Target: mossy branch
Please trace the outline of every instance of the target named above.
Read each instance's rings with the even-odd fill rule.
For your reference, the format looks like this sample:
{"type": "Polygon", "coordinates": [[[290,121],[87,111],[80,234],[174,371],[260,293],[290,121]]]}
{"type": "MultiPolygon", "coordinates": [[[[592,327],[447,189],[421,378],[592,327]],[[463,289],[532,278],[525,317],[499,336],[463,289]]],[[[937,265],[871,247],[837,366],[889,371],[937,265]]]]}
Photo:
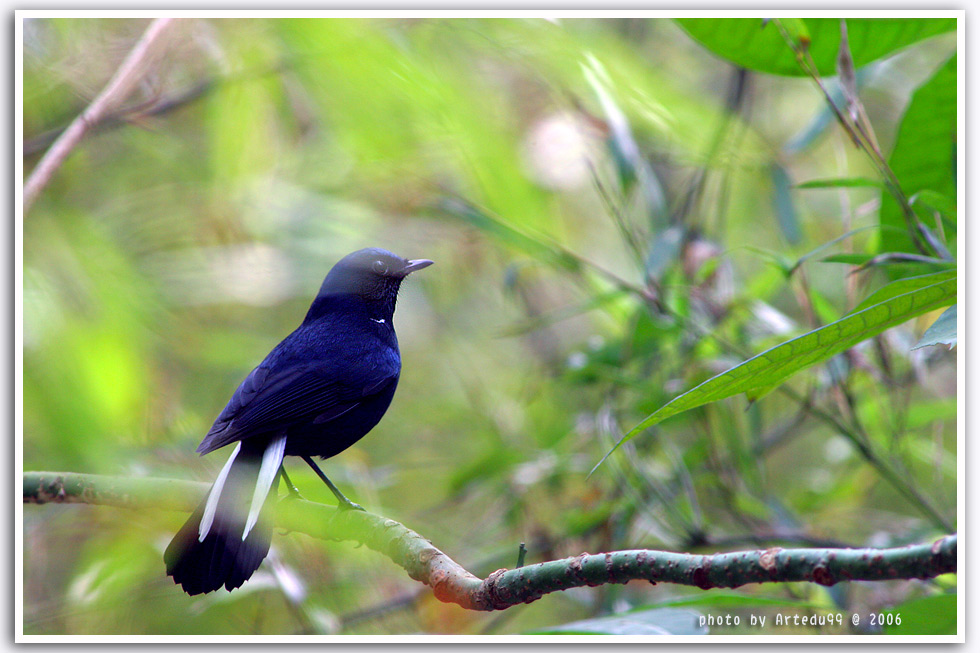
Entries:
{"type": "MultiPolygon", "coordinates": [[[[324,540],[354,540],[389,557],[413,578],[431,587],[438,599],[474,610],[499,610],[536,600],[549,593],[576,587],[642,580],[690,585],[702,588],[732,588],[751,583],[809,581],[829,586],[847,580],[925,579],[957,571],[957,536],[953,534],[927,544],[885,549],[778,548],[702,555],[646,550],[630,550],[578,556],[520,567],[512,570],[501,569],[480,580],[417,533],[390,519],[361,511],[339,511],[335,507],[296,499],[281,500],[276,518],[276,526],[324,540]]],[[[23,479],[24,503],[82,503],[130,508],[152,508],[191,511],[205,495],[208,484],[168,479],[130,478],[55,472],[25,472],[23,479]]]]}

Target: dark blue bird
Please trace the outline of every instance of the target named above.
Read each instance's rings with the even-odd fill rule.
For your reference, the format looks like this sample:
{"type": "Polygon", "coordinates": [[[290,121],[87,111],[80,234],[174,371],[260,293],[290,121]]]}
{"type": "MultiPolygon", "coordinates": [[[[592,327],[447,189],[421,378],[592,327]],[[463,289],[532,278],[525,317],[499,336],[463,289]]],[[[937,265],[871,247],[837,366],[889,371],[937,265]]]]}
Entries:
{"type": "Polygon", "coordinates": [[[377,424],[391,403],[402,365],[392,321],[399,285],[408,274],[433,264],[428,260],[407,260],[381,249],[371,248],[351,253],[336,264],[327,275],[302,324],[277,345],[240,385],[196,451],[202,455],[231,444],[235,447],[206,498],[175,536],[164,554],[168,574],[191,596],[225,587],[228,591],[242,586],[268,554],[272,530],[271,508],[275,500],[284,455],[301,456],[327,484],[344,507],[360,508],[342,495],[315,465],[311,456],[332,457],[354,444],[377,424]]]}

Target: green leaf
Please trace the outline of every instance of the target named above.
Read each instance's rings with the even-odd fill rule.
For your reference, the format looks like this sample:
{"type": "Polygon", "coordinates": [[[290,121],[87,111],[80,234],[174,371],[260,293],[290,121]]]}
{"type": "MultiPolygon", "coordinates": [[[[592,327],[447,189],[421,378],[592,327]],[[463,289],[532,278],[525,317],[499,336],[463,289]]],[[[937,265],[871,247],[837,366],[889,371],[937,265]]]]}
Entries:
{"type": "Polygon", "coordinates": [[[956,345],[957,341],[957,305],[954,304],[940,315],[937,319],[925,332],[920,340],[912,349],[916,349],[931,345],[944,344],[951,347],[956,345]]]}
{"type": "Polygon", "coordinates": [[[834,178],[813,180],[797,184],[795,188],[802,189],[819,189],[849,187],[875,187],[880,188],[884,185],[879,181],[867,178],[859,177],[854,177],[850,178],[834,178]]]}
{"type": "Polygon", "coordinates": [[[798,244],[802,237],[791,192],[793,185],[784,167],[774,163],[770,170],[774,192],[773,199],[774,207],[782,233],[790,244],[798,244]]]}
{"type": "Polygon", "coordinates": [[[859,266],[873,265],[878,266],[887,265],[896,269],[900,266],[904,268],[915,266],[921,270],[922,266],[943,271],[956,269],[956,263],[952,261],[945,261],[941,259],[933,259],[925,257],[909,258],[915,256],[907,253],[896,253],[892,256],[887,255],[853,254],[842,253],[821,258],[820,262],[835,263],[841,263],[859,266]]]}
{"type": "MultiPolygon", "coordinates": [[[[920,196],[924,190],[950,198],[956,198],[956,178],[955,169],[957,134],[957,59],[955,55],[925,84],[916,91],[902,120],[894,149],[887,160],[907,197],[920,196]]],[[[882,230],[880,252],[918,252],[909,234],[901,208],[892,195],[882,198],[879,221],[882,226],[898,227],[902,231],[882,230]]]]}
{"type": "Polygon", "coordinates": [[[850,230],[831,240],[821,244],[800,257],[793,266],[791,270],[794,270],[803,264],[809,259],[818,253],[828,248],[837,243],[849,238],[854,235],[863,231],[877,228],[877,225],[869,225],[850,230]]]}
{"type": "Polygon", "coordinates": [[[580,270],[580,262],[557,245],[551,242],[544,236],[524,231],[507,221],[463,200],[452,197],[442,199],[438,208],[449,214],[463,219],[476,228],[494,237],[504,244],[522,251],[538,260],[557,265],[569,271],[580,270]]]}
{"type": "Polygon", "coordinates": [[[794,47],[799,47],[804,49],[808,49],[811,42],[811,38],[805,20],[798,18],[783,18],[779,19],[783,27],[793,42],[794,47]]]}
{"type": "Polygon", "coordinates": [[[836,263],[841,263],[853,265],[862,265],[874,258],[872,255],[864,254],[836,254],[820,259],[821,262],[836,263]]]}
{"type": "Polygon", "coordinates": [[[950,270],[901,279],[888,284],[880,288],[870,295],[850,312],[853,314],[870,306],[883,302],[887,299],[947,280],[956,278],[956,270],[950,270]]]}
{"type": "MultiPolygon", "coordinates": [[[[692,19],[676,19],[677,23],[693,38],[717,55],[738,66],[765,73],[800,76],[804,74],[796,60],[795,55],[774,24],[763,25],[763,20],[756,18],[696,18],[692,19]]],[[[860,67],[923,39],[957,29],[956,18],[914,19],[890,19],[849,19],[847,23],[851,52],[855,67],[860,67]]],[[[808,18],[800,20],[810,41],[808,49],[821,75],[834,76],[841,37],[839,18],[808,18]]],[[[794,39],[804,32],[784,22],[794,39]]]]}
{"type": "Polygon", "coordinates": [[[637,434],[669,417],[699,406],[745,392],[769,387],[780,383],[797,371],[818,364],[858,343],[919,315],[954,302],[956,297],[956,278],[951,278],[899,295],[850,314],[846,317],[765,351],[683,393],[650,415],[627,433],[603,459],[637,434]]]}
{"type": "Polygon", "coordinates": [[[779,385],[777,384],[770,385],[764,386],[757,388],[753,388],[745,392],[747,397],[750,402],[754,402],[762,398],[767,395],[779,385]]]}
{"type": "MultiPolygon", "coordinates": [[[[819,109],[807,125],[783,145],[783,154],[792,155],[809,147],[832,125],[838,125],[837,120],[834,112],[827,102],[821,104],[819,109]]],[[[825,80],[824,84],[835,107],[842,106],[845,101],[844,93],[841,86],[835,78],[825,80]]],[[[856,71],[856,83],[860,89],[869,74],[869,66],[856,71]]]]}
{"type": "Polygon", "coordinates": [[[957,596],[953,594],[943,594],[910,600],[885,611],[886,616],[883,634],[888,635],[957,635],[957,596]],[[887,625],[889,614],[901,619],[901,624],[887,625]]]}
{"type": "Polygon", "coordinates": [[[700,635],[707,634],[707,627],[699,625],[701,614],[692,610],[673,608],[660,608],[633,613],[578,621],[531,632],[533,634],[594,634],[617,635],[700,635]]]}
{"type": "Polygon", "coordinates": [[[667,269],[677,261],[684,240],[685,230],[682,226],[676,225],[667,228],[657,234],[651,245],[644,264],[646,273],[649,278],[659,281],[667,269]]]}
{"type": "Polygon", "coordinates": [[[954,224],[957,213],[956,198],[927,189],[919,192],[909,198],[909,203],[914,207],[922,207],[929,210],[937,211],[945,217],[953,218],[954,224]]]}

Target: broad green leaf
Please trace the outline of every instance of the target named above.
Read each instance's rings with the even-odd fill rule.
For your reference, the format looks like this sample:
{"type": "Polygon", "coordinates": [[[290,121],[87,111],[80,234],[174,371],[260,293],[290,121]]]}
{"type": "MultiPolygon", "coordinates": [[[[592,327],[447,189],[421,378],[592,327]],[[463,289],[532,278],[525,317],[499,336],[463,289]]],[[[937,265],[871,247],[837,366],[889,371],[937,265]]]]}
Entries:
{"type": "MultiPolygon", "coordinates": [[[[915,92],[902,120],[895,146],[887,162],[896,176],[906,196],[911,198],[927,190],[948,198],[956,198],[957,90],[957,57],[954,56],[925,84],[915,92]]],[[[918,252],[912,241],[900,206],[890,194],[884,193],[879,219],[881,226],[897,227],[902,231],[882,230],[880,252],[918,252]]]]}
{"type": "Polygon", "coordinates": [[[957,306],[954,304],[940,315],[936,320],[925,332],[920,340],[912,349],[916,349],[927,346],[941,344],[955,346],[957,342],[957,306]]]}
{"type": "Polygon", "coordinates": [[[956,198],[952,197],[930,190],[923,190],[909,198],[909,204],[916,208],[923,208],[932,211],[938,212],[945,218],[951,218],[954,225],[957,214],[956,198]]]}
{"type": "MultiPolygon", "coordinates": [[[[696,18],[676,20],[685,31],[709,50],[735,65],[766,73],[800,76],[804,74],[797,61],[794,53],[772,22],[764,26],[761,18],[696,18]]],[[[956,18],[914,19],[848,19],[847,24],[851,52],[855,67],[859,67],[928,37],[955,30],[957,25],[956,18]]],[[[809,18],[802,20],[810,41],[808,49],[821,75],[834,76],[841,36],[840,18],[809,18]]],[[[789,32],[800,32],[790,26],[789,32]]]]}
{"type": "Polygon", "coordinates": [[[771,384],[773,385],[764,386],[746,391],[746,395],[749,401],[754,402],[762,398],[767,395],[779,385],[777,384],[771,384]]]}
{"type": "Polygon", "coordinates": [[[951,270],[901,279],[888,284],[875,291],[851,311],[852,314],[865,309],[872,305],[881,303],[887,299],[910,292],[914,290],[935,284],[939,282],[956,278],[956,270],[951,270]]]}
{"type": "Polygon", "coordinates": [[[820,189],[831,188],[854,187],[874,187],[881,188],[883,184],[879,181],[867,178],[859,177],[841,178],[819,179],[800,183],[795,186],[799,189],[820,189]]]}
{"type": "Polygon", "coordinates": [[[767,350],[681,394],[650,415],[627,433],[603,459],[642,431],[672,416],[693,408],[738,394],[778,384],[799,370],[818,364],[858,343],[919,315],[953,303],[956,297],[956,278],[949,279],[890,298],[849,315],[839,320],[767,350]]]}
{"type": "Polygon", "coordinates": [[[799,47],[803,49],[808,49],[811,42],[811,38],[805,20],[800,18],[781,18],[780,21],[783,28],[786,32],[793,43],[794,47],[799,47]]]}
{"type": "Polygon", "coordinates": [[[534,634],[596,634],[619,635],[702,635],[707,633],[707,627],[699,625],[701,614],[692,610],[673,608],[660,608],[645,611],[629,613],[621,615],[577,621],[545,629],[530,631],[534,634]]]}
{"type": "Polygon", "coordinates": [[[885,611],[885,625],[883,629],[883,634],[890,635],[955,635],[957,631],[957,596],[953,594],[943,594],[910,600],[885,611]],[[893,620],[901,620],[900,624],[887,625],[889,619],[888,615],[894,615],[893,620]]]}

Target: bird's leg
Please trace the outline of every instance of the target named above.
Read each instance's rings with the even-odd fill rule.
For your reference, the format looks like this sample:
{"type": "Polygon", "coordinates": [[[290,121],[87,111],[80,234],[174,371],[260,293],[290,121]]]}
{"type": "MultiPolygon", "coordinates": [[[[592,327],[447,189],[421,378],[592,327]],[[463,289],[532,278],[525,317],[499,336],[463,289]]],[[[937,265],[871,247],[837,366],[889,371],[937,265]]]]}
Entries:
{"type": "Polygon", "coordinates": [[[338,508],[343,509],[366,510],[361,506],[351,501],[333,484],[319,468],[310,456],[303,455],[302,457],[328,487],[337,499],[339,503],[338,508]]]}
{"type": "Polygon", "coordinates": [[[284,465],[280,467],[280,472],[285,483],[289,494],[289,498],[298,499],[303,499],[298,490],[291,480],[286,472],[284,465]]]}

